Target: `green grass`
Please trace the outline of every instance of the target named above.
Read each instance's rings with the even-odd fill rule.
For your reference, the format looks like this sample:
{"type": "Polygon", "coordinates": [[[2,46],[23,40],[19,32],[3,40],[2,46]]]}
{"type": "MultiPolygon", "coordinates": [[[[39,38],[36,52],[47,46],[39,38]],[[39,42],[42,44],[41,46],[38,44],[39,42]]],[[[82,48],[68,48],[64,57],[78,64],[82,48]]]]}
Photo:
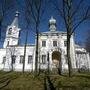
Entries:
{"type": "Polygon", "coordinates": [[[27,72],[23,74],[24,73],[16,72],[0,72],[0,90],[90,90],[90,73],[77,73],[71,77],[70,78],[65,74],[61,76],[59,75],[50,75],[48,76],[44,74],[40,74],[40,75],[36,77],[32,74],[31,73],[27,73],[27,72]],[[51,88],[53,89],[50,89],[51,88]]]}

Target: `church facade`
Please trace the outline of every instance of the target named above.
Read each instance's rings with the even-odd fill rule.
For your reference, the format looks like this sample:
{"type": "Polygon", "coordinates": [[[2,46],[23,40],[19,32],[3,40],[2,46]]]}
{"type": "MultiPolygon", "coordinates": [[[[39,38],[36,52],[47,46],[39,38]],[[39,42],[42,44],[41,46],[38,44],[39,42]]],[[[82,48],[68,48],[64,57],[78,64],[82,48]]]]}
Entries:
{"type": "MultiPolygon", "coordinates": [[[[24,70],[26,71],[30,71],[30,72],[35,70],[35,54],[36,48],[35,44],[33,45],[26,45],[26,54],[24,54],[25,49],[24,45],[22,46],[21,46],[18,44],[19,40],[19,34],[21,29],[18,26],[18,12],[16,12],[16,15],[11,25],[7,27],[6,36],[6,37],[4,41],[3,48],[0,49],[0,70],[9,71],[13,69],[15,71],[22,71],[23,67],[23,63],[24,59],[25,59],[25,66],[24,70]],[[25,58],[24,57],[25,55],[25,58]]],[[[42,69],[42,70],[50,68],[48,69],[52,70],[56,68],[61,68],[62,71],[67,70],[68,70],[67,52],[67,32],[57,31],[56,25],[56,21],[52,16],[51,19],[49,21],[49,30],[50,31],[46,32],[39,33],[39,41],[38,58],[38,69],[42,69]]],[[[74,39],[74,35],[72,35],[70,41],[71,39],[70,48],[71,60],[72,68],[75,69],[85,69],[90,70],[90,57],[86,50],[85,49],[80,47],[80,46],[75,44],[74,39]]]]}

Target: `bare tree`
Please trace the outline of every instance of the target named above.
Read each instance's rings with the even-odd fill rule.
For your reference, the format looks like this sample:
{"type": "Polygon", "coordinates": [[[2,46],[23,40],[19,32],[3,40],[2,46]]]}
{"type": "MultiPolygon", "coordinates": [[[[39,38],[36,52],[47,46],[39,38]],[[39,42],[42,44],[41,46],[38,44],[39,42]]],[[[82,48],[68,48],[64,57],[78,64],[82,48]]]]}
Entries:
{"type": "Polygon", "coordinates": [[[36,36],[36,46],[35,59],[35,74],[39,73],[38,72],[38,58],[39,60],[38,54],[38,50],[39,48],[38,43],[39,37],[38,37],[40,29],[40,24],[42,20],[42,16],[45,10],[45,6],[46,8],[45,4],[47,3],[47,0],[26,0],[27,4],[28,3],[27,13],[28,15],[26,16],[29,17],[29,15],[31,15],[31,17],[29,20],[29,18],[28,19],[28,23],[29,21],[31,19],[33,24],[36,36]]]}
{"type": "Polygon", "coordinates": [[[85,3],[88,1],[86,0],[81,0],[77,1],[77,5],[75,1],[77,0],[57,0],[55,1],[53,0],[51,1],[55,8],[59,13],[60,17],[63,19],[64,23],[67,33],[67,55],[68,63],[69,77],[72,75],[72,66],[71,62],[70,49],[70,40],[71,36],[84,21],[85,23],[85,21],[90,19],[90,4],[89,4],[85,6],[84,2],[85,3]]]}
{"type": "Polygon", "coordinates": [[[25,64],[26,52],[27,43],[29,30],[29,26],[31,22],[30,18],[31,20],[31,9],[29,5],[30,5],[30,4],[29,0],[25,0],[25,9],[24,13],[25,17],[25,23],[26,21],[25,26],[25,39],[24,52],[23,65],[23,72],[24,74],[25,64]]]}

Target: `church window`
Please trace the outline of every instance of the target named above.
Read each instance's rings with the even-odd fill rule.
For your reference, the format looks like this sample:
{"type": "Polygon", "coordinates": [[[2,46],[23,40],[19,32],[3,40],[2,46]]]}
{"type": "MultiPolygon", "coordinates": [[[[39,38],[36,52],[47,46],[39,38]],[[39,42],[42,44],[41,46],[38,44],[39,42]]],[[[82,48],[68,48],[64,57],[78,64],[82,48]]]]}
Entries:
{"type": "Polygon", "coordinates": [[[20,64],[23,64],[24,58],[24,56],[20,56],[20,64]]]}
{"type": "Polygon", "coordinates": [[[15,64],[16,56],[14,54],[12,57],[12,64],[15,64]]]}
{"type": "Polygon", "coordinates": [[[42,63],[45,64],[46,62],[46,55],[42,55],[42,63]]]}
{"type": "Polygon", "coordinates": [[[57,46],[57,41],[53,41],[53,45],[54,47],[57,46]]]}
{"type": "Polygon", "coordinates": [[[6,58],[4,55],[3,59],[2,64],[5,64],[6,58]]]}
{"type": "Polygon", "coordinates": [[[12,32],[12,28],[9,28],[8,34],[11,34],[12,32]]]}
{"type": "Polygon", "coordinates": [[[64,41],[64,45],[66,48],[67,44],[67,41],[64,41]]]}
{"type": "Polygon", "coordinates": [[[42,41],[42,47],[45,47],[46,45],[46,41],[42,41]]]}
{"type": "Polygon", "coordinates": [[[28,58],[28,64],[32,63],[33,59],[32,55],[29,55],[28,58]]]}

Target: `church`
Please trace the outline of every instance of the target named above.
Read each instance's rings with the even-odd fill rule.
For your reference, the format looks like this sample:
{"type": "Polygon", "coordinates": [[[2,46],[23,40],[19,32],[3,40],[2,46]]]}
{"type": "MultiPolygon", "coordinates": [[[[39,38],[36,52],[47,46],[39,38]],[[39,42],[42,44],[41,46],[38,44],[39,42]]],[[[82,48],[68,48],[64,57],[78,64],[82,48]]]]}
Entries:
{"type": "MultiPolygon", "coordinates": [[[[43,32],[39,33],[39,41],[38,58],[38,69],[44,70],[49,68],[51,70],[61,67],[62,71],[68,70],[67,52],[67,33],[62,31],[58,31],[56,27],[56,21],[52,16],[49,21],[49,31],[47,32],[43,32]]],[[[19,45],[19,37],[21,29],[19,28],[18,21],[18,17],[19,13],[17,11],[14,19],[11,24],[7,27],[6,36],[3,44],[3,48],[0,48],[0,70],[6,71],[10,71],[13,67],[13,71],[22,71],[23,69],[24,51],[24,45],[19,45]]],[[[72,35],[70,41],[70,48],[71,60],[72,68],[77,70],[80,69],[85,69],[90,70],[90,57],[88,52],[83,48],[76,44],[75,45],[74,39],[74,35],[72,35]]],[[[34,44],[32,45],[26,45],[25,65],[25,66],[24,70],[27,71],[31,72],[35,70],[35,57],[36,45],[34,44]]]]}

